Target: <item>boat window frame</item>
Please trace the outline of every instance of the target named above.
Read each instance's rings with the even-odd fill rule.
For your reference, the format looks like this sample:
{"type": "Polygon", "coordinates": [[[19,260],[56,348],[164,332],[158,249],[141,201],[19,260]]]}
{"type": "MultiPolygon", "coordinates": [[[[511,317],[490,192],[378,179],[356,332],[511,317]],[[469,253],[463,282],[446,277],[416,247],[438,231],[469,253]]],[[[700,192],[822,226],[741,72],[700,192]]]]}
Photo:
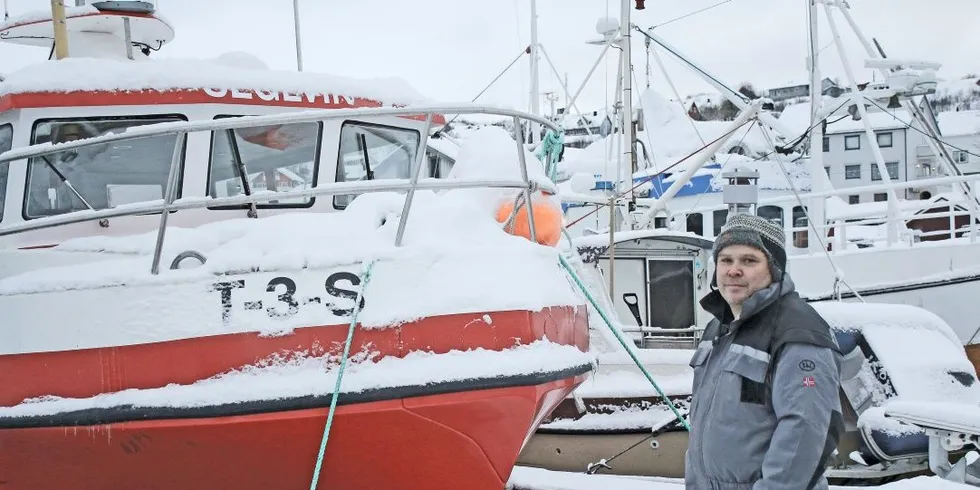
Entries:
{"type": "MultiPolygon", "coordinates": [[[[314,148],[312,183],[312,188],[316,188],[318,184],[318,177],[323,149],[324,126],[323,121],[308,121],[304,122],[285,123],[279,126],[297,124],[301,125],[310,124],[316,124],[317,128],[316,142],[314,148]]],[[[254,203],[256,209],[309,209],[315,205],[316,197],[311,195],[305,203],[284,203],[258,202],[254,203]]],[[[204,196],[211,197],[211,183],[214,154],[216,130],[211,130],[209,134],[208,161],[205,178],[204,196]]],[[[251,204],[236,205],[207,206],[208,210],[246,210],[251,208],[251,204]]],[[[241,117],[247,117],[256,114],[219,114],[214,116],[213,120],[241,117]]]]}
{"type": "MultiPolygon", "coordinates": [[[[190,120],[186,114],[170,112],[166,113],[96,116],[74,117],[53,117],[36,119],[32,124],[29,141],[31,145],[35,144],[35,138],[40,125],[55,122],[101,122],[117,120],[145,120],[175,118],[177,121],[160,121],[156,124],[170,122],[186,122],[190,120]]],[[[24,191],[21,206],[21,218],[25,221],[43,218],[48,216],[29,216],[27,212],[30,195],[30,181],[32,170],[32,159],[27,159],[23,187],[24,191]]],[[[181,199],[182,195],[188,146],[185,142],[182,149],[178,170],[175,200],[181,199]]],[[[147,215],[160,214],[160,212],[152,212],[147,215]]],[[[167,161],[172,161],[172,152],[167,161]]],[[[167,193],[165,188],[162,193],[167,193]]]]}
{"type": "MultiPolygon", "coordinates": [[[[336,156],[336,169],[334,175],[334,182],[340,182],[339,177],[344,170],[342,149],[344,129],[349,126],[372,127],[405,132],[415,134],[418,139],[417,142],[415,158],[417,158],[419,151],[427,152],[428,148],[422,148],[422,139],[420,130],[403,126],[399,126],[387,124],[373,123],[356,120],[344,120],[341,124],[338,133],[336,156]]],[[[335,195],[332,200],[334,210],[345,210],[349,204],[344,205],[338,204],[338,199],[352,194],[335,195]]],[[[364,180],[375,180],[366,177],[364,180]]],[[[413,159],[409,164],[415,164],[413,159]]],[[[345,178],[344,182],[346,182],[346,173],[344,173],[345,178]]],[[[412,170],[410,165],[409,174],[412,170]]]]}
{"type": "MultiPolygon", "coordinates": [[[[10,162],[0,165],[0,222],[2,222],[5,214],[5,202],[7,195],[7,189],[10,183],[9,174],[10,165],[14,162],[10,162]]],[[[4,123],[0,125],[0,134],[9,129],[9,147],[4,148],[3,145],[0,145],[0,154],[13,149],[14,128],[12,123],[4,123]]],[[[3,138],[0,138],[0,142],[2,142],[3,138]]]]}

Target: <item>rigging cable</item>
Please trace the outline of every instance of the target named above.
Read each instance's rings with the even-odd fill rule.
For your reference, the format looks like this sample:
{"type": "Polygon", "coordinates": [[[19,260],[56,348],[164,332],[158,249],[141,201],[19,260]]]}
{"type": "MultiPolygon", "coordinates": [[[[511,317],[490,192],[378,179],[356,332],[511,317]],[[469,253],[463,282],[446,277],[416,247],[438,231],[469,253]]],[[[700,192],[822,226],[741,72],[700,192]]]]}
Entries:
{"type": "Polygon", "coordinates": [[[722,5],[730,2],[733,0],[724,0],[715,4],[701,9],[681,16],[651,27],[650,29],[663,26],[688,17],[695,15],[722,5]]]}

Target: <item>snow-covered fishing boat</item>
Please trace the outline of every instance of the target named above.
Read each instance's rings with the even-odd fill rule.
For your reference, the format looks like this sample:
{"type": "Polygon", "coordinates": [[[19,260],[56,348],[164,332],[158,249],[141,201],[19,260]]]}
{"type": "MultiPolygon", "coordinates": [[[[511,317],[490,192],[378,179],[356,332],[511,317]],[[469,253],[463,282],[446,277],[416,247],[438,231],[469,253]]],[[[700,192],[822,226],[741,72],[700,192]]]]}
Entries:
{"type": "MultiPolygon", "coordinates": [[[[556,191],[539,162],[501,129],[481,130],[461,149],[451,173],[436,181],[437,156],[424,150],[432,125],[450,113],[491,112],[550,126],[549,121],[517,112],[469,106],[395,106],[420,102],[397,84],[372,84],[310,74],[287,74],[195,62],[131,60],[146,54],[132,48],[173,34],[144,3],[113,2],[68,11],[68,39],[90,57],[47,62],[9,75],[0,86],[0,303],[5,318],[0,335],[0,479],[9,489],[139,487],[152,480],[154,488],[448,488],[501,489],[521,449],[542,419],[584,379],[592,367],[584,303],[559,263],[557,207],[547,195],[556,191]]],[[[51,15],[9,21],[0,30],[51,40],[51,15]]]]}
{"type": "MultiPolygon", "coordinates": [[[[99,260],[39,268],[0,281],[0,303],[5,315],[0,396],[0,444],[5,448],[0,471],[13,489],[64,485],[93,489],[153,479],[162,489],[234,484],[237,488],[298,487],[310,478],[329,405],[338,403],[322,481],[348,488],[412,488],[464,484],[469,488],[500,488],[532,429],[582,380],[591,366],[585,312],[558,263],[558,250],[504,233],[494,216],[499,196],[458,189],[438,195],[420,190],[415,193],[410,221],[404,195],[388,193],[359,197],[342,213],[310,213],[225,221],[194,228],[161,228],[159,233],[67,240],[56,248],[98,254],[99,260]],[[352,356],[345,383],[334,385],[342,366],[348,350],[352,356]],[[486,296],[488,286],[506,289],[486,296]],[[424,439],[426,452],[414,449],[424,439]]],[[[166,202],[58,215],[3,227],[5,236],[42,227],[156,213],[158,221],[194,208],[280,199],[279,194],[173,201],[169,187],[166,202]]],[[[413,187],[383,179],[373,183],[320,184],[312,189],[282,193],[281,198],[303,198],[413,187]]],[[[518,186],[520,180],[461,178],[442,182],[443,189],[484,184],[518,186]]],[[[483,156],[511,139],[506,136],[474,149],[472,164],[487,170],[483,156]]],[[[3,160],[67,151],[43,147],[10,151],[3,160]]],[[[265,122],[260,116],[225,123],[245,127],[265,122]]],[[[296,118],[315,120],[344,114],[315,113],[296,118]]],[[[140,136],[122,135],[101,140],[118,144],[140,136]]],[[[147,128],[144,133],[182,131],[178,128],[147,128]]],[[[100,141],[74,143],[79,151],[100,141]]]]}

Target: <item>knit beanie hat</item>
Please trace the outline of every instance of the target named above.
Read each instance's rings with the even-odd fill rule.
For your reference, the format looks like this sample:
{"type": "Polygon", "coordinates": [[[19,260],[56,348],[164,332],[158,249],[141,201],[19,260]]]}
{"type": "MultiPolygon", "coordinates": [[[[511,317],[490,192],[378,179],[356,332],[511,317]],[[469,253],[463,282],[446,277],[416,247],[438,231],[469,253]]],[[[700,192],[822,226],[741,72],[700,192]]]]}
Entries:
{"type": "MultiPolygon", "coordinates": [[[[766,219],[754,215],[742,213],[736,213],[728,216],[727,222],[722,228],[721,232],[715,239],[712,252],[716,264],[721,250],[732,245],[744,245],[753,247],[762,251],[767,257],[773,282],[781,281],[782,274],[786,269],[787,258],[785,248],[785,235],[781,226],[766,219]]],[[[712,286],[716,286],[717,278],[712,278],[712,286]]]]}

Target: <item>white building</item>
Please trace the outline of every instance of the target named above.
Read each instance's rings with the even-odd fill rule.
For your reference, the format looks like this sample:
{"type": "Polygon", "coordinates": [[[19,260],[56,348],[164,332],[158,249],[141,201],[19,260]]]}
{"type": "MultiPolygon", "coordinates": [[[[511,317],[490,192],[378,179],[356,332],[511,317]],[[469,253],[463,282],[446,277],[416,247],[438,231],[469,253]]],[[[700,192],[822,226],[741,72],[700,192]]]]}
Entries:
{"type": "MultiPolygon", "coordinates": [[[[962,174],[973,174],[980,173],[980,132],[980,110],[963,110],[965,111],[946,112],[938,114],[939,126],[943,141],[947,143],[946,148],[962,174]]],[[[919,151],[927,150],[931,153],[930,148],[924,148],[919,151]]]]}
{"type": "MultiPolygon", "coordinates": [[[[829,117],[822,144],[824,168],[834,188],[842,189],[883,183],[883,178],[875,162],[875,157],[862,121],[853,119],[845,109],[829,117]]],[[[909,126],[911,119],[907,112],[901,109],[881,111],[876,108],[869,108],[868,118],[884,160],[889,178],[893,181],[906,182],[912,180],[938,176],[935,158],[920,158],[920,156],[932,156],[931,150],[924,154],[922,148],[929,149],[925,135],[909,126]]],[[[780,117],[788,126],[801,132],[809,127],[809,104],[799,104],[786,107],[780,117]]],[[[849,203],[854,204],[887,200],[886,193],[856,193],[845,198],[849,203]]],[[[929,190],[911,189],[904,197],[911,199],[931,196],[931,194],[919,195],[929,190]]]]}

